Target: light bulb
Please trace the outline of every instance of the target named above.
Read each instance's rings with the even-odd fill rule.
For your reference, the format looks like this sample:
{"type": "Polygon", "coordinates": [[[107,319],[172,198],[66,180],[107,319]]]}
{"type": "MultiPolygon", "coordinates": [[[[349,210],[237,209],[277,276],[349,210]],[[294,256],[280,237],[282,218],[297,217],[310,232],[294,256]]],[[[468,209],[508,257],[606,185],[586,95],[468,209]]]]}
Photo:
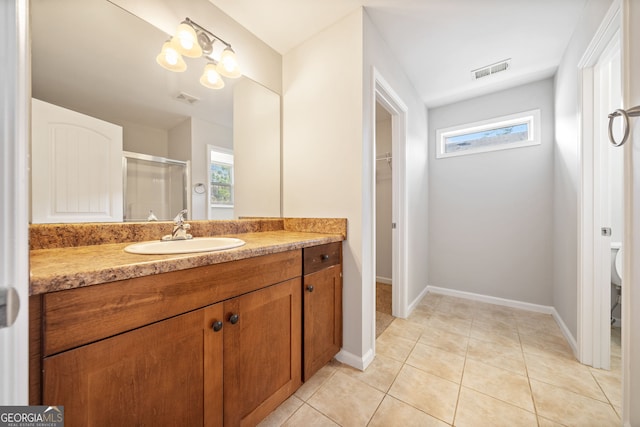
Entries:
{"type": "Polygon", "coordinates": [[[186,70],[187,66],[179,52],[175,49],[171,40],[164,43],[161,51],[156,58],[156,62],[164,68],[171,71],[178,72],[182,72],[186,70]]]}
{"type": "Polygon", "coordinates": [[[217,69],[218,73],[226,77],[233,78],[237,78],[241,75],[235,53],[232,48],[229,46],[224,49],[222,53],[216,69],[217,69]]]}
{"type": "Polygon", "coordinates": [[[213,89],[220,89],[224,87],[224,82],[216,70],[216,66],[214,63],[210,63],[205,66],[204,71],[200,79],[200,83],[204,86],[213,89]]]}
{"type": "Polygon", "coordinates": [[[175,35],[173,39],[174,43],[174,48],[180,53],[185,56],[195,58],[202,56],[202,50],[197,41],[197,35],[193,27],[185,21],[183,22],[177,27],[175,35]]]}

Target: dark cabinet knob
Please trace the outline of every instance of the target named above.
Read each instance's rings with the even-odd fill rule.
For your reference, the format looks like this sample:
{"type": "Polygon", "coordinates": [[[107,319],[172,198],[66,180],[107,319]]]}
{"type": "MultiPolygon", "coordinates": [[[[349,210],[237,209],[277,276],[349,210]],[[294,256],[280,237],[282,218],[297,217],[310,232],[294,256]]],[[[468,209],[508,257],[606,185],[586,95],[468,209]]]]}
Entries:
{"type": "Polygon", "coordinates": [[[239,315],[237,314],[232,314],[229,318],[229,322],[232,324],[236,324],[239,320],[239,315]]]}
{"type": "Polygon", "coordinates": [[[313,292],[314,288],[314,286],[312,285],[308,285],[306,288],[307,291],[309,292],[313,292]]]}
{"type": "Polygon", "coordinates": [[[323,261],[327,261],[329,259],[329,255],[327,254],[322,254],[321,256],[321,260],[323,261]]]}
{"type": "Polygon", "coordinates": [[[223,326],[223,322],[219,321],[215,321],[212,326],[214,332],[217,332],[221,330],[223,326]]]}

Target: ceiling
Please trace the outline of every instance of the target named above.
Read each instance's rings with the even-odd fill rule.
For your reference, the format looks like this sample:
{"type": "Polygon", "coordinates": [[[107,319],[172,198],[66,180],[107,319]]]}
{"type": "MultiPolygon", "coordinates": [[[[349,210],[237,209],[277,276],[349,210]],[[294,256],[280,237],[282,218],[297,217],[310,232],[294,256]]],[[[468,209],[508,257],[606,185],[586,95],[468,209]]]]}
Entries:
{"type": "Polygon", "coordinates": [[[214,4],[283,55],[328,26],[362,6],[393,52],[422,99],[427,106],[437,106],[552,76],[555,72],[587,0],[259,0],[209,0],[214,4]],[[511,58],[511,64],[507,71],[478,80],[471,79],[471,70],[511,58]]]}

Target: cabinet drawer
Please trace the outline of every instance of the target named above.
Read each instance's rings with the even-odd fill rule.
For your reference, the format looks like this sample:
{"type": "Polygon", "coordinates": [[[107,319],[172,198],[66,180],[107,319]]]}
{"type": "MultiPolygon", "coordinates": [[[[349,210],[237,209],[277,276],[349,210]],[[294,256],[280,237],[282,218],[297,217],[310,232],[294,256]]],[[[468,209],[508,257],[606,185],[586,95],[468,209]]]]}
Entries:
{"type": "Polygon", "coordinates": [[[43,347],[45,356],[50,355],[111,336],[256,290],[299,276],[301,272],[301,250],[273,254],[230,262],[149,276],[46,294],[43,300],[43,347]]]}
{"type": "Polygon", "coordinates": [[[303,251],[303,256],[304,260],[303,265],[303,275],[310,274],[328,267],[334,265],[341,263],[341,256],[342,242],[337,242],[306,248],[303,251]]]}

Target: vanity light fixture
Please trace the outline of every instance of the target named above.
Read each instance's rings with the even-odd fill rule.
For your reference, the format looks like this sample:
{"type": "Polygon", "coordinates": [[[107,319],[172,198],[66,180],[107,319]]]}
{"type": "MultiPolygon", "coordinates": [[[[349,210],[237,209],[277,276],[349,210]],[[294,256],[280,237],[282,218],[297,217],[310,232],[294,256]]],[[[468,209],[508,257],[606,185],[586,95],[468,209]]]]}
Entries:
{"type": "Polygon", "coordinates": [[[157,63],[167,70],[178,72],[186,71],[187,66],[182,56],[197,58],[204,56],[209,60],[200,79],[201,84],[212,89],[219,89],[225,86],[221,77],[236,78],[241,76],[235,53],[230,44],[187,17],[178,27],[174,36],[165,42],[160,53],[156,58],[157,63]],[[217,62],[212,56],[215,41],[221,42],[225,46],[217,62]]]}

